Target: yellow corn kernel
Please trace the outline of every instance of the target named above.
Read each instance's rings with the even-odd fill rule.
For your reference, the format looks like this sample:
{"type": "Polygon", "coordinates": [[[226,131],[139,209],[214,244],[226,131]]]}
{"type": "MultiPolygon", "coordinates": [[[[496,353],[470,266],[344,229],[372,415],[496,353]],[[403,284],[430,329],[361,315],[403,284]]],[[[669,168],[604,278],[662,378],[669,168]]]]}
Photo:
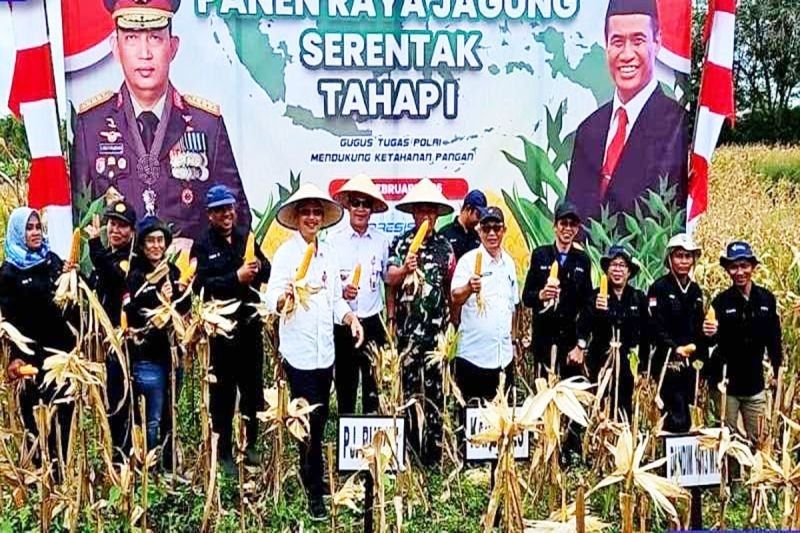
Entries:
{"type": "Polygon", "coordinates": [[[126,331],[128,328],[128,324],[127,315],[125,311],[126,310],[122,310],[120,316],[120,327],[122,331],[126,331]]]}
{"type": "Polygon", "coordinates": [[[477,276],[481,276],[482,272],[482,252],[478,251],[476,255],[474,270],[474,275],[477,276]]]}
{"type": "Polygon", "coordinates": [[[706,321],[711,322],[716,322],[716,314],[715,309],[711,306],[710,306],[705,317],[706,321]]]}
{"type": "Polygon", "coordinates": [[[550,270],[549,279],[556,280],[558,280],[559,270],[559,265],[557,261],[554,261],[551,266],[550,270]]]}
{"type": "Polygon", "coordinates": [[[429,226],[429,222],[427,219],[423,221],[410,245],[409,249],[409,253],[417,253],[417,252],[421,246],[424,239],[427,234],[429,226]]]}
{"type": "Polygon", "coordinates": [[[310,264],[312,258],[315,252],[315,246],[313,242],[308,245],[306,250],[302,261],[298,268],[295,278],[295,282],[303,279],[306,277],[310,264]]]}
{"type": "Polygon", "coordinates": [[[603,274],[602,274],[600,278],[599,289],[599,295],[606,297],[608,296],[608,280],[607,275],[603,274]]]}
{"type": "Polygon", "coordinates": [[[72,235],[71,245],[69,259],[70,263],[76,263],[80,260],[81,240],[81,232],[80,228],[75,228],[72,235]]]}
{"type": "Polygon", "coordinates": [[[351,284],[355,287],[359,287],[359,285],[361,274],[361,267],[360,263],[357,263],[353,271],[351,284]]]}
{"type": "Polygon", "coordinates": [[[248,236],[245,250],[244,259],[244,263],[247,264],[252,262],[256,260],[255,251],[255,239],[254,235],[251,231],[248,236]]]}

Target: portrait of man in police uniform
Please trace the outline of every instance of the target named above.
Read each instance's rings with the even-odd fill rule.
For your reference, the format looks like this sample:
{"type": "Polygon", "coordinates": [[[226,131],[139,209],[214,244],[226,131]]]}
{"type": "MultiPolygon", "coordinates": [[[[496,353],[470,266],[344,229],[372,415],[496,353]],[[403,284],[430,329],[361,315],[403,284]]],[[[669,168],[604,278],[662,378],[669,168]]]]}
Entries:
{"type": "Polygon", "coordinates": [[[118,92],[104,91],[80,105],[75,132],[72,177],[73,202],[88,191],[91,200],[103,196],[112,186],[134,207],[139,217],[155,215],[171,224],[178,237],[196,240],[207,226],[204,200],[209,187],[223,183],[237,195],[238,223],[249,230],[251,216],[223,118],[217,105],[198,97],[179,93],[169,81],[170,64],[178,53],[179,39],[172,31],[172,17],[180,5],[180,0],[103,0],[115,23],[116,30],[111,37],[112,53],[123,69],[124,80],[118,92]]]}

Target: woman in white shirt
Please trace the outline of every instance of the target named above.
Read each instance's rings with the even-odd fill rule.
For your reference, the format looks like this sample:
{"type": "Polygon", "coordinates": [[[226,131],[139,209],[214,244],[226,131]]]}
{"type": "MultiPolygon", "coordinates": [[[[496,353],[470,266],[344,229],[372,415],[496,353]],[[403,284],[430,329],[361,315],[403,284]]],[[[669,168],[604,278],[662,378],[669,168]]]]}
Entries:
{"type": "Polygon", "coordinates": [[[311,405],[320,404],[310,415],[310,433],[308,441],[300,445],[301,461],[301,476],[309,498],[309,510],[313,518],[324,518],[326,511],[323,499],[323,478],[322,439],[328,416],[334,359],[333,320],[349,325],[358,345],[363,341],[363,331],[357,318],[343,298],[336,260],[329,246],[318,239],[319,231],[335,224],[342,218],[343,209],[312,184],[305,184],[277,212],[277,219],[280,224],[295,231],[291,238],[279,247],[273,258],[271,277],[266,297],[267,306],[271,311],[284,314],[279,326],[279,350],[293,398],[304,397],[311,405]],[[303,279],[297,280],[297,272],[310,245],[314,245],[314,254],[303,279]],[[296,296],[295,285],[303,286],[309,295],[302,301],[296,296]]]}

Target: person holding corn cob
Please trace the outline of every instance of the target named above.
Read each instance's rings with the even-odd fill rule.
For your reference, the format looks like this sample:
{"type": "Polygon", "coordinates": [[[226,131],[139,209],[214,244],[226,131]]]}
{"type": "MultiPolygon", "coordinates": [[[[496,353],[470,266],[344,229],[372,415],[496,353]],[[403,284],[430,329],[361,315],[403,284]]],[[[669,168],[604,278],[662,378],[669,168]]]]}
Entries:
{"type": "Polygon", "coordinates": [[[344,299],[348,301],[350,308],[358,317],[364,330],[364,344],[356,350],[349,326],[338,323],[334,326],[334,338],[336,354],[335,381],[338,413],[355,413],[359,379],[361,374],[362,408],[363,413],[376,413],[378,409],[378,395],[367,347],[372,342],[381,347],[386,341],[386,335],[381,317],[384,308],[383,287],[388,261],[388,240],[384,234],[369,225],[371,214],[386,212],[389,208],[376,185],[364,174],[356,176],[343,185],[333,197],[349,212],[349,224],[331,236],[330,241],[332,248],[338,251],[339,267],[338,274],[342,283],[344,299]]]}
{"type": "Polygon", "coordinates": [[[602,369],[610,369],[614,378],[611,385],[612,405],[617,413],[621,409],[629,419],[632,413],[633,373],[639,369],[632,369],[629,363],[629,355],[633,350],[642,355],[649,352],[647,337],[648,310],[645,294],[628,283],[638,272],[640,268],[630,253],[622,245],[612,245],[601,259],[600,264],[603,271],[599,288],[595,290],[593,296],[579,316],[577,326],[579,345],[588,345],[587,364],[591,379],[596,382],[602,369]],[[617,343],[617,350],[610,350],[612,343],[617,343]]]}
{"type": "Polygon", "coordinates": [[[666,262],[669,272],[652,284],[648,292],[648,305],[650,317],[649,332],[653,348],[652,360],[648,361],[650,353],[642,357],[643,366],[650,369],[651,376],[658,380],[659,406],[666,415],[664,430],[671,432],[686,432],[691,428],[690,405],[693,401],[696,377],[692,364],[697,360],[706,361],[707,343],[703,331],[704,307],[702,290],[690,275],[702,251],[687,233],[674,235],[668,242],[666,262]]]}
{"type": "MultiPolygon", "coordinates": [[[[165,261],[165,254],[172,241],[172,233],[168,226],[156,217],[145,217],[137,226],[135,254],[131,262],[124,307],[130,330],[129,349],[135,404],[144,398],[145,406],[147,449],[152,449],[163,443],[162,456],[165,469],[172,469],[172,428],[174,423],[169,407],[171,403],[171,379],[176,379],[176,397],[179,392],[182,373],[180,361],[173,361],[172,351],[177,341],[169,338],[171,333],[166,327],[159,327],[149,316],[151,311],[165,304],[174,304],[177,312],[182,315],[190,311],[191,299],[184,293],[188,287],[179,283],[181,274],[177,266],[165,261]]],[[[139,407],[134,410],[135,418],[139,417],[139,407]]]]}
{"type": "Polygon", "coordinates": [[[587,345],[579,341],[576,331],[578,312],[586,307],[592,296],[591,265],[589,257],[575,242],[581,221],[575,206],[564,200],[556,206],[554,215],[555,243],[537,248],[533,251],[522,295],[524,305],[533,309],[532,336],[533,355],[537,374],[554,371],[562,378],[582,374],[584,370],[584,355],[587,345]],[[551,360],[555,346],[555,361],[551,360]]]}
{"type": "MultiPolygon", "coordinates": [[[[90,278],[90,284],[94,289],[102,306],[114,326],[119,326],[120,322],[123,296],[126,291],[126,281],[129,270],[132,251],[133,232],[136,222],[136,214],[132,206],[121,199],[110,204],[104,213],[106,234],[108,246],[104,246],[101,237],[100,217],[96,214],[92,221],[84,230],[88,236],[89,254],[93,269],[90,278]]],[[[121,459],[120,452],[126,453],[129,443],[128,435],[129,401],[124,396],[125,387],[123,370],[117,356],[110,352],[106,358],[107,383],[106,392],[110,410],[109,422],[116,459],[121,459]]]]}
{"type": "Polygon", "coordinates": [[[62,310],[54,301],[57,280],[62,273],[76,267],[72,262],[64,262],[50,250],[39,214],[29,207],[17,207],[9,216],[4,245],[5,259],[0,270],[0,310],[4,318],[16,327],[21,334],[32,340],[29,350],[23,350],[15,345],[11,346],[10,361],[5,371],[10,381],[24,380],[20,388],[19,405],[23,422],[27,431],[35,437],[38,433],[34,415],[34,407],[41,402],[46,405],[57,400],[63,400],[53,404],[56,411],[49,437],[49,448],[53,453],[57,449],[55,425],[60,426],[61,438],[61,449],[67,453],[73,407],[72,402],[65,402],[54,384],[42,389],[43,375],[42,366],[48,354],[44,348],[51,348],[68,352],[74,348],[76,340],[69,327],[62,310]]]}
{"type": "Polygon", "coordinates": [[[311,405],[318,405],[309,415],[310,428],[308,441],[300,443],[301,463],[301,477],[309,498],[309,511],[314,518],[323,518],[326,513],[323,497],[324,479],[322,440],[329,412],[330,393],[335,358],[334,335],[334,321],[348,326],[356,348],[360,347],[364,339],[364,332],[358,318],[345,299],[338,271],[339,265],[333,248],[319,237],[319,232],[337,223],[343,216],[343,209],[312,184],[305,184],[279,208],[276,218],[281,225],[294,231],[294,235],[277,249],[274,256],[272,279],[268,287],[265,299],[268,310],[282,316],[279,328],[279,352],[288,381],[292,398],[304,397],[311,405]]]}
{"type": "Polygon", "coordinates": [[[240,396],[239,409],[245,419],[247,445],[245,459],[246,465],[255,466],[261,462],[256,447],[258,431],[257,412],[263,409],[263,370],[264,354],[261,322],[248,304],[260,302],[258,291],[261,284],[268,282],[272,268],[246,227],[237,226],[237,202],[235,193],[225,185],[215,185],[208,190],[206,201],[209,226],[202,238],[194,242],[190,256],[197,260],[197,273],[193,289],[207,300],[237,300],[241,303],[234,316],[236,326],[229,338],[218,335],[210,339],[210,357],[216,381],[210,385],[210,406],[213,428],[219,435],[219,459],[224,469],[231,474],[236,472],[233,456],[232,428],[237,390],[240,396]]]}
{"type": "MultiPolygon", "coordinates": [[[[735,432],[738,427],[738,419],[741,412],[747,437],[753,443],[757,443],[759,435],[759,422],[764,420],[767,414],[764,373],[762,366],[766,352],[773,373],[770,386],[774,386],[783,360],[782,347],[782,334],[775,296],[768,290],[753,282],[752,276],[759,262],[749,243],[742,241],[735,241],[728,244],[726,253],[720,256],[720,265],[727,271],[733,285],[714,298],[704,321],[703,330],[716,347],[707,364],[709,385],[718,383],[722,378],[723,372],[728,381],[725,411],[725,424],[735,432]]],[[[717,387],[709,387],[716,393],[717,387]]],[[[722,400],[717,392],[717,400],[722,400]]]]}
{"type": "Polygon", "coordinates": [[[480,219],[479,228],[481,244],[477,249],[466,252],[457,263],[453,279],[451,294],[454,304],[461,307],[460,333],[455,364],[455,380],[466,402],[477,398],[489,401],[496,395],[500,374],[506,373],[505,385],[510,388],[513,384],[513,363],[512,325],[519,300],[519,292],[514,261],[502,248],[505,225],[503,211],[497,207],[488,207],[480,219]]]}
{"type": "Polygon", "coordinates": [[[408,410],[407,433],[410,445],[425,466],[435,466],[441,460],[442,412],[444,402],[441,373],[438,366],[426,366],[427,353],[435,349],[437,335],[446,331],[450,317],[449,301],[450,282],[455,265],[454,253],[448,240],[434,229],[438,217],[452,213],[453,208],[433,182],[424,178],[413,187],[397,205],[397,209],[413,215],[415,227],[395,239],[390,247],[388,283],[396,292],[395,318],[398,351],[405,359],[403,370],[403,390],[406,401],[416,400],[424,414],[424,428],[422,428],[420,411],[412,407],[408,410]]]}

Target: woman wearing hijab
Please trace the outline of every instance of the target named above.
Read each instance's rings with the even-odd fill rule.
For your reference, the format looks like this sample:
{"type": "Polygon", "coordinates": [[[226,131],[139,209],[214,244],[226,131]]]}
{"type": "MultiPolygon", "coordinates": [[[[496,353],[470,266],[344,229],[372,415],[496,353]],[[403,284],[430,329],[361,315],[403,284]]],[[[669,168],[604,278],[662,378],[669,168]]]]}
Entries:
{"type": "MultiPolygon", "coordinates": [[[[134,333],[130,345],[133,386],[136,404],[136,417],[140,414],[138,403],[143,397],[145,401],[146,433],[148,450],[164,442],[163,456],[165,468],[172,468],[172,445],[171,436],[173,424],[171,409],[171,374],[173,370],[172,347],[178,343],[170,340],[170,325],[158,328],[148,318],[148,311],[157,309],[165,301],[177,302],[177,311],[181,314],[187,313],[191,305],[190,297],[183,298],[186,287],[179,284],[180,272],[176,266],[165,262],[165,253],[172,240],[172,234],[169,228],[156,217],[147,217],[138,224],[134,256],[131,262],[127,288],[130,301],[125,306],[129,326],[134,333]],[[154,274],[158,270],[164,271],[161,275],[154,274]]],[[[179,384],[181,374],[178,362],[176,379],[179,384]]]]}
{"type": "Polygon", "coordinates": [[[342,208],[312,184],[305,184],[278,210],[277,219],[280,224],[294,231],[292,237],[282,244],[275,253],[272,266],[272,272],[266,295],[267,306],[272,312],[284,314],[279,329],[279,351],[288,380],[292,398],[304,397],[311,405],[320,404],[310,415],[310,433],[308,441],[300,444],[301,456],[301,477],[309,498],[309,510],[314,520],[325,517],[323,476],[322,439],[329,411],[329,404],[335,354],[333,328],[334,320],[349,327],[357,349],[363,341],[363,330],[357,317],[344,299],[339,274],[336,253],[329,244],[319,239],[320,231],[337,223],[343,216],[342,208]],[[306,301],[297,301],[294,286],[302,283],[310,291],[306,301]],[[304,272],[298,272],[310,249],[312,254],[304,272]]]}
{"type": "MultiPolygon", "coordinates": [[[[66,264],[50,250],[39,214],[29,207],[20,207],[13,210],[9,218],[5,241],[5,260],[0,269],[0,309],[5,319],[18,328],[21,333],[34,341],[30,346],[33,354],[24,353],[12,345],[9,365],[6,370],[10,381],[22,380],[20,386],[19,405],[25,428],[34,436],[38,435],[33,409],[40,401],[46,405],[56,398],[57,391],[54,385],[41,389],[44,373],[42,369],[43,362],[51,354],[44,349],[51,348],[68,352],[75,347],[76,340],[69,328],[63,312],[54,302],[56,282],[62,272],[75,267],[66,264]],[[22,374],[21,368],[25,365],[31,365],[39,371],[34,376],[22,374]]],[[[72,403],[60,403],[53,405],[57,410],[54,421],[60,425],[63,451],[67,450],[72,410],[72,403]]],[[[56,450],[55,426],[50,431],[50,450],[56,450]]]]}

